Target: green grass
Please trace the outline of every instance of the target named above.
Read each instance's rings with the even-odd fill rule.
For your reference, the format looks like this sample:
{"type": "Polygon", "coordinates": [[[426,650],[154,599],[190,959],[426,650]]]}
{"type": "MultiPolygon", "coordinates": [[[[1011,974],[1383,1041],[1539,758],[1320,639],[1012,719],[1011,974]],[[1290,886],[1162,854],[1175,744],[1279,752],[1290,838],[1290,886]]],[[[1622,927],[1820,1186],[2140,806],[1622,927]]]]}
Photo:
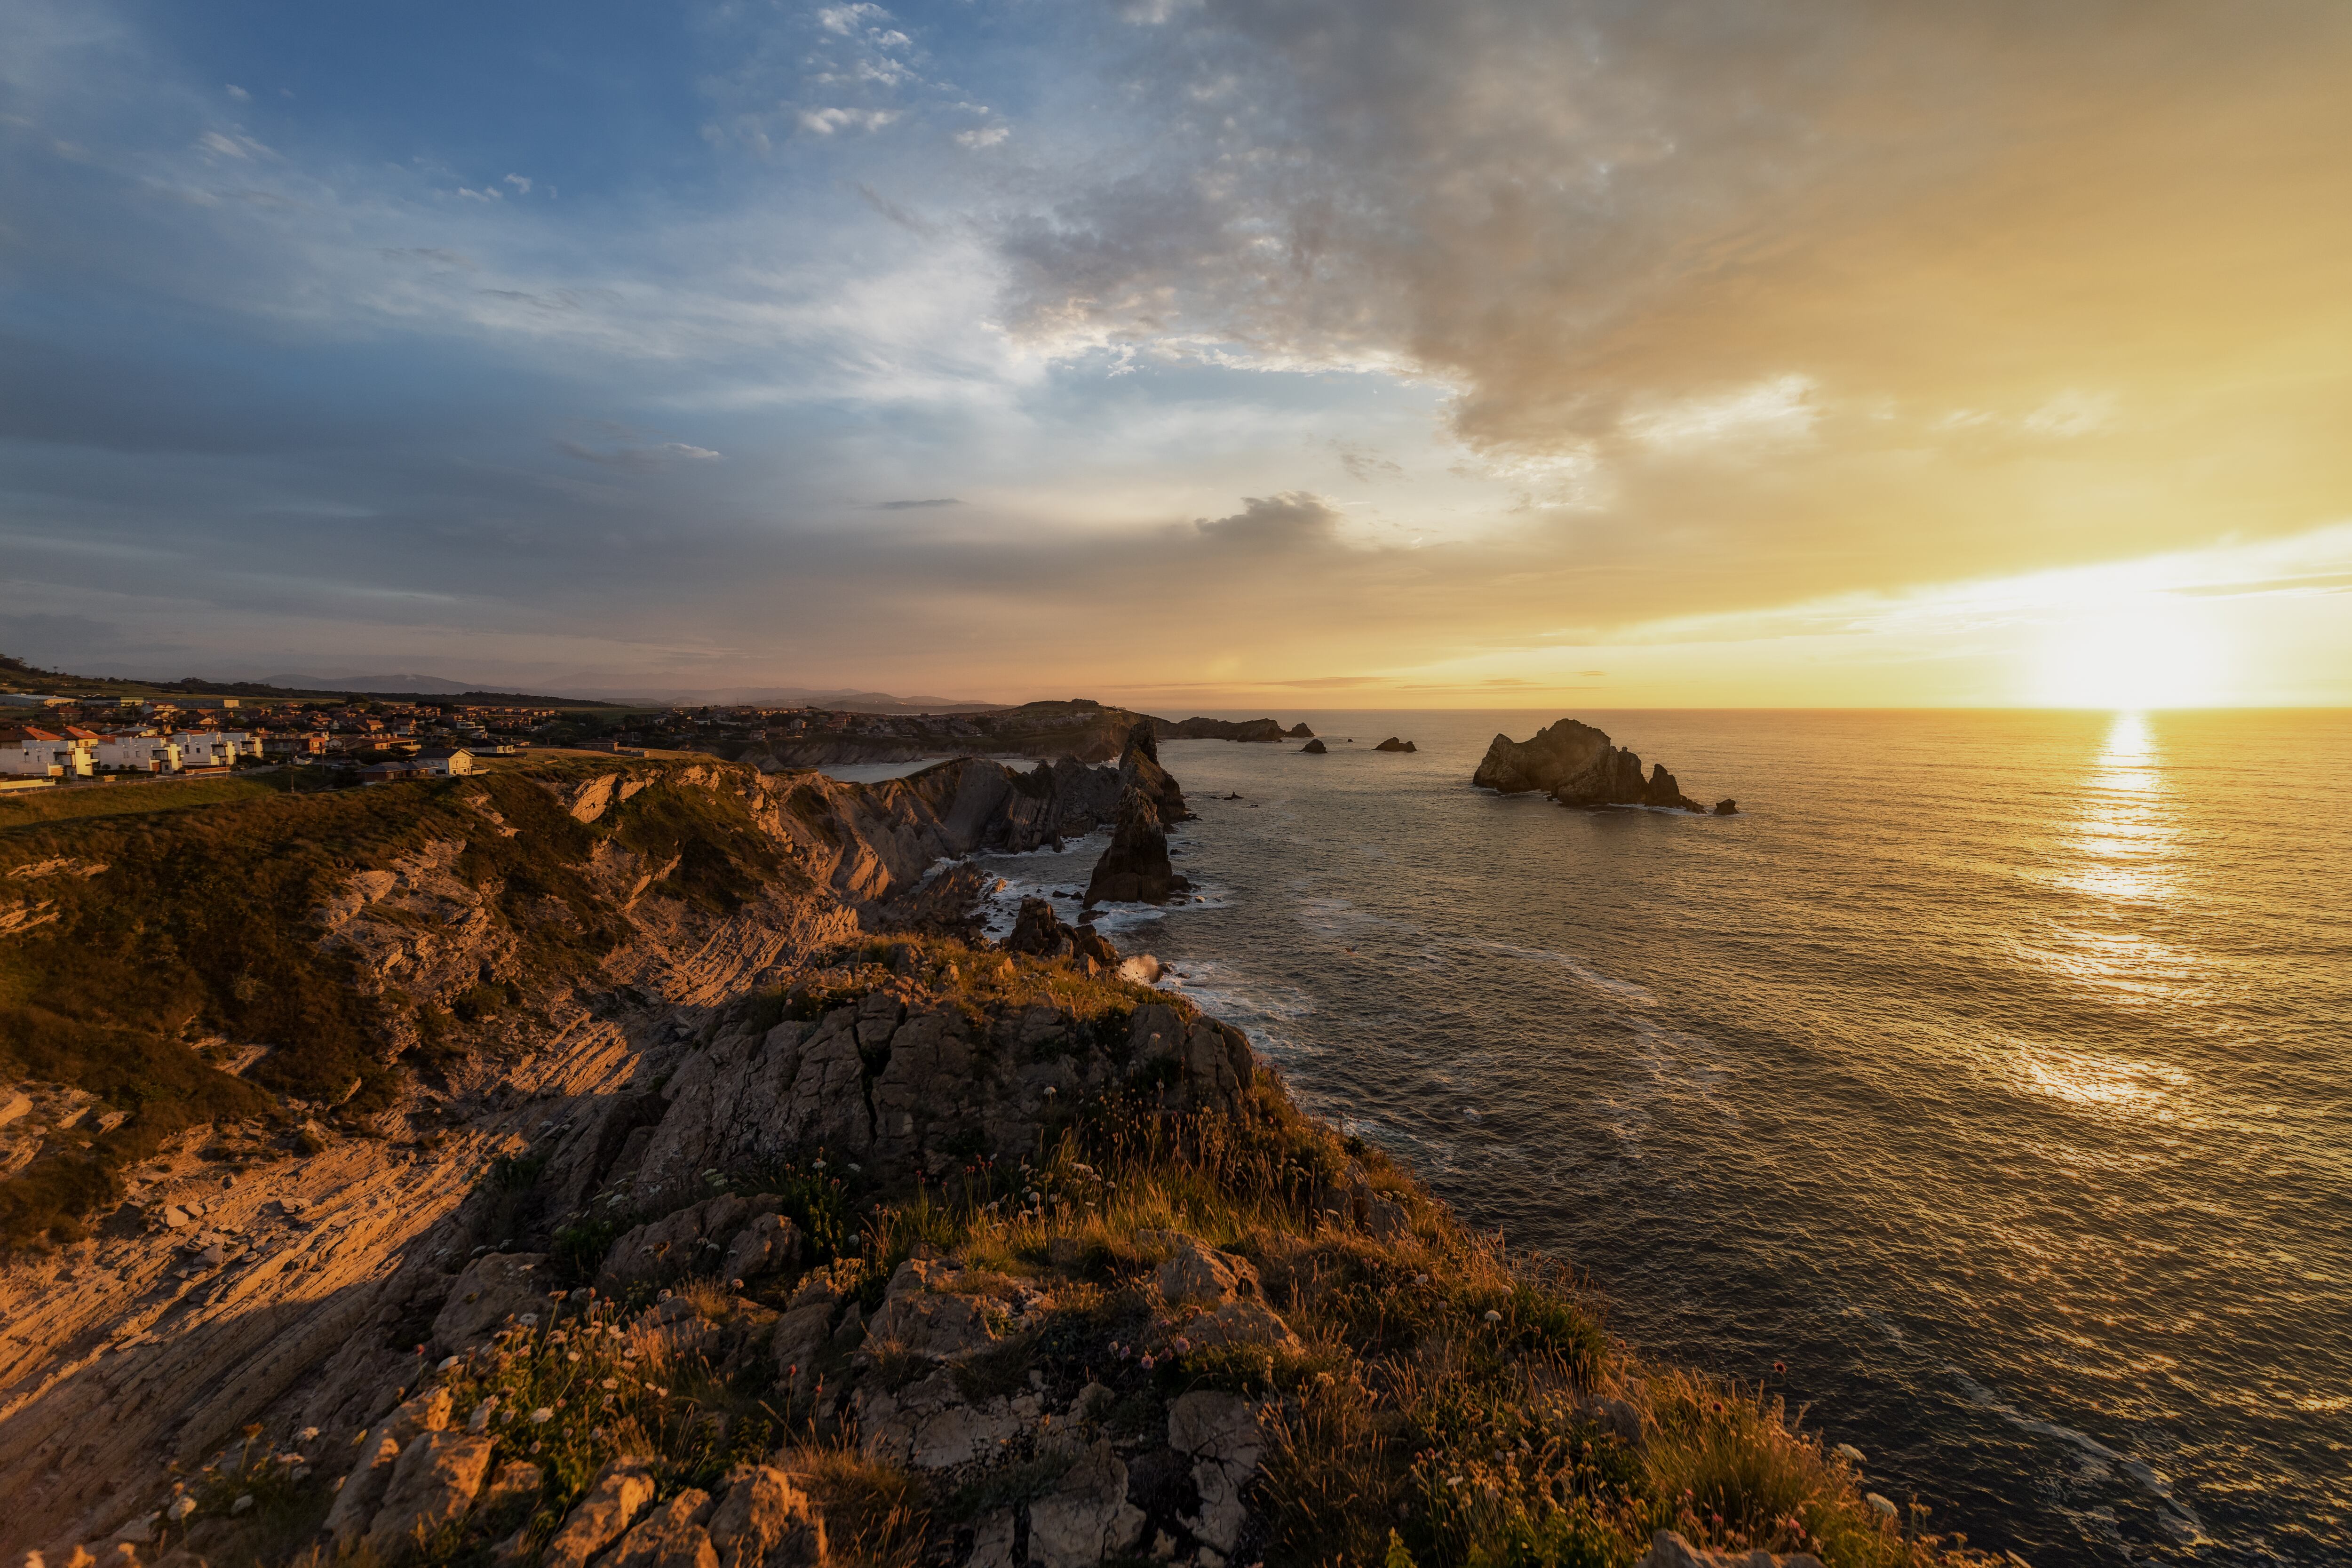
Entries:
{"type": "Polygon", "coordinates": [[[251,800],[289,792],[287,774],[282,770],[189,779],[163,778],[0,795],[0,835],[56,824],[94,818],[152,815],[251,800]]]}

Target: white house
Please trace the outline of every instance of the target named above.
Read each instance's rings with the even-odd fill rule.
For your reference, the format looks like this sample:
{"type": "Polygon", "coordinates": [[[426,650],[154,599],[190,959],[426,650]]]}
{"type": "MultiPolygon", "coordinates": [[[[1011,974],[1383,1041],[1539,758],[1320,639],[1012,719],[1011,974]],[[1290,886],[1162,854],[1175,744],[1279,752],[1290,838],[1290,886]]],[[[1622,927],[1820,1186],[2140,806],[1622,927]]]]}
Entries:
{"type": "Polygon", "coordinates": [[[433,776],[470,773],[475,771],[475,758],[471,752],[464,748],[436,749],[421,751],[411,761],[418,771],[433,776]]]}
{"type": "Polygon", "coordinates": [[[89,740],[33,726],[0,727],[0,774],[58,778],[89,776],[92,770],[92,745],[89,740]]]}
{"type": "Polygon", "coordinates": [[[184,766],[231,765],[240,757],[260,757],[262,749],[257,737],[246,731],[182,730],[170,738],[180,750],[184,766]]]}
{"type": "Polygon", "coordinates": [[[117,731],[100,736],[92,751],[92,759],[98,768],[152,773],[176,773],[181,765],[181,749],[168,737],[151,731],[117,731]]]}

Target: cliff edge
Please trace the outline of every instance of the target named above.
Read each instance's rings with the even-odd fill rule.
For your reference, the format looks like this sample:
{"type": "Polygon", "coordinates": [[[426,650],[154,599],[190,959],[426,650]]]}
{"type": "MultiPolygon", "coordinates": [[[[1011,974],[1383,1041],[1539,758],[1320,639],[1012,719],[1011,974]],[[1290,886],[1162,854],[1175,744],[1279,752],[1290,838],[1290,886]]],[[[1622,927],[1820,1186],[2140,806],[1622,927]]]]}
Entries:
{"type": "MultiPolygon", "coordinates": [[[[119,952],[161,966],[185,1011],[101,1016],[99,987],[47,1000],[84,1056],[43,1058],[34,1152],[0,1285],[0,1539],[45,1568],[479,1564],[486,1568],[1090,1568],[1108,1564],[1580,1563],[1663,1568],[1991,1563],[1903,1532],[1860,1490],[1857,1463],[1789,1428],[1763,1392],[1648,1363],[1603,1331],[1596,1303],[1561,1270],[1466,1227],[1378,1149],[1303,1115],[1239,1031],[1068,950],[1030,954],[899,923],[919,904],[952,925],[938,860],[1098,826],[1106,800],[1158,812],[1170,789],[1140,764],[1129,769],[956,763],[877,787],[709,763],[541,762],[477,778],[306,796],[107,795],[131,820],[0,820],[11,960],[54,985],[119,952]],[[137,901],[253,866],[281,867],[243,915],[137,901]],[[280,1016],[261,953],[349,1011],[280,1016]],[[108,1076],[109,1047],[146,1064],[144,1100],[108,1076]]],[[[26,1018],[10,1014],[12,1068],[27,1074],[26,1018]]]]}

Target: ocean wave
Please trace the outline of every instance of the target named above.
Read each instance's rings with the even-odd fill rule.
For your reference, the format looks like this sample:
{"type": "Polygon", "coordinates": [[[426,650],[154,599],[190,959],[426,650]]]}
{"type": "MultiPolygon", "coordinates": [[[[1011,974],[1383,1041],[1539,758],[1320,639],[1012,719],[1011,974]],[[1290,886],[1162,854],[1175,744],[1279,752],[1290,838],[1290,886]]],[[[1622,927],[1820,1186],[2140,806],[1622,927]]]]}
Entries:
{"type": "Polygon", "coordinates": [[[1564,970],[1578,981],[1596,990],[1643,1006],[1655,1005],[1655,994],[1637,984],[1616,979],[1570,954],[1552,950],[1530,948],[1490,940],[1474,940],[1470,944],[1478,950],[1549,964],[1564,970]]]}

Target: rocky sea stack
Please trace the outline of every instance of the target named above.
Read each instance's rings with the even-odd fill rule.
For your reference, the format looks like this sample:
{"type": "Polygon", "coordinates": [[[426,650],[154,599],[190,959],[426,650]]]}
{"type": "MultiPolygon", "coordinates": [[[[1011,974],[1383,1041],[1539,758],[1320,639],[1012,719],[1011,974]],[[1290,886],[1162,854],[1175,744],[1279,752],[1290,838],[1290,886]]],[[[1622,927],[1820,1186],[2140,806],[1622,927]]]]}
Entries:
{"type": "Polygon", "coordinates": [[[1086,904],[1139,901],[1161,904],[1189,888],[1188,880],[1172,871],[1164,825],[1191,816],[1179,786],[1159,763],[1155,741],[1150,729],[1139,725],[1129,735],[1119,768],[1123,786],[1111,843],[1095,867],[1086,892],[1086,904]]]}
{"type": "Polygon", "coordinates": [[[1564,805],[1581,806],[1648,805],[1702,812],[1707,808],[1684,795],[1675,776],[1659,763],[1645,781],[1640,757],[1630,751],[1614,747],[1606,732],[1571,719],[1563,719],[1522,743],[1497,733],[1473,777],[1474,785],[1508,795],[1541,791],[1564,805]]]}
{"type": "Polygon", "coordinates": [[[1321,739],[1311,739],[1299,749],[1302,753],[1312,754],[1328,754],[1328,747],[1321,739]]]}
{"type": "Polygon", "coordinates": [[[1417,745],[1413,742],[1392,736],[1384,740],[1372,749],[1378,752],[1409,753],[1417,752],[1417,745]]]}

